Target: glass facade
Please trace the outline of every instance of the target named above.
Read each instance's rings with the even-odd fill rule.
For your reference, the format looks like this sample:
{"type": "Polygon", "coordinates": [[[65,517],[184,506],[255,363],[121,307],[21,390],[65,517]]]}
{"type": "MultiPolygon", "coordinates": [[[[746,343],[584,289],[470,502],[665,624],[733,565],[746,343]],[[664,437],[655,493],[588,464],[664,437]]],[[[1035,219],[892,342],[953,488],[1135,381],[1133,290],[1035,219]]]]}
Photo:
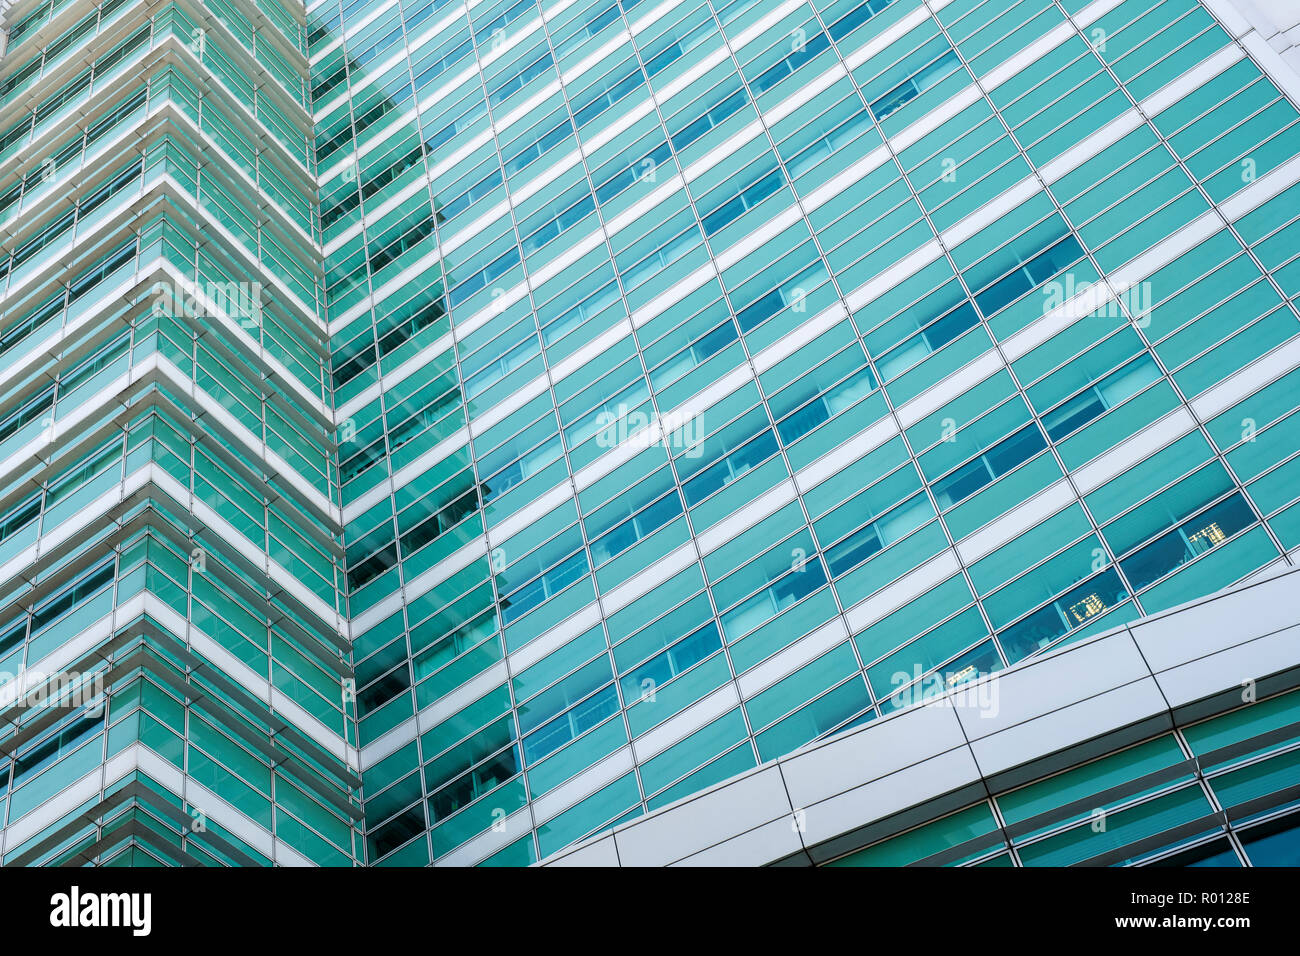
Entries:
{"type": "Polygon", "coordinates": [[[5,15],[8,48],[0,65],[0,381],[0,667],[2,835],[4,864],[350,864],[363,857],[353,715],[339,688],[351,670],[341,585],[342,556],[327,340],[321,315],[319,246],[306,35],[299,11],[270,0],[254,4],[43,1],[12,4],[5,15]]]}
{"type": "Polygon", "coordinates": [[[0,66],[1,400],[0,611],[13,617],[0,668],[103,671],[108,708],[22,710],[4,744],[5,862],[232,860],[343,865],[524,864],[825,736],[1044,651],[1234,584],[1300,545],[1300,354],[1300,85],[1241,44],[1217,7],[1197,0],[337,0],[177,0],[154,13],[135,3],[16,2],[4,17],[9,46],[0,66]],[[100,771],[127,750],[148,760],[114,779],[100,771]]]}

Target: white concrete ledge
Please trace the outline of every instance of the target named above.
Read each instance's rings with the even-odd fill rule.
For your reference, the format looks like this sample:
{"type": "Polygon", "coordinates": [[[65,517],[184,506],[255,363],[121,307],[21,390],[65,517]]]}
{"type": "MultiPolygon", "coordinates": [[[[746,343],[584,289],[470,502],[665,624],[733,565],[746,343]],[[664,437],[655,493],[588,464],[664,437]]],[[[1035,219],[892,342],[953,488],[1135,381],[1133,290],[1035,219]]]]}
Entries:
{"type": "Polygon", "coordinates": [[[1078,762],[1080,751],[1102,753],[1240,704],[1243,683],[1255,682],[1269,695],[1300,684],[1300,568],[1287,568],[1237,587],[1105,632],[826,740],[822,740],[553,855],[538,865],[616,866],[808,864],[837,856],[890,835],[888,818],[903,813],[914,826],[979,798],[1044,775],[1054,755],[1062,766],[1078,762]]]}

